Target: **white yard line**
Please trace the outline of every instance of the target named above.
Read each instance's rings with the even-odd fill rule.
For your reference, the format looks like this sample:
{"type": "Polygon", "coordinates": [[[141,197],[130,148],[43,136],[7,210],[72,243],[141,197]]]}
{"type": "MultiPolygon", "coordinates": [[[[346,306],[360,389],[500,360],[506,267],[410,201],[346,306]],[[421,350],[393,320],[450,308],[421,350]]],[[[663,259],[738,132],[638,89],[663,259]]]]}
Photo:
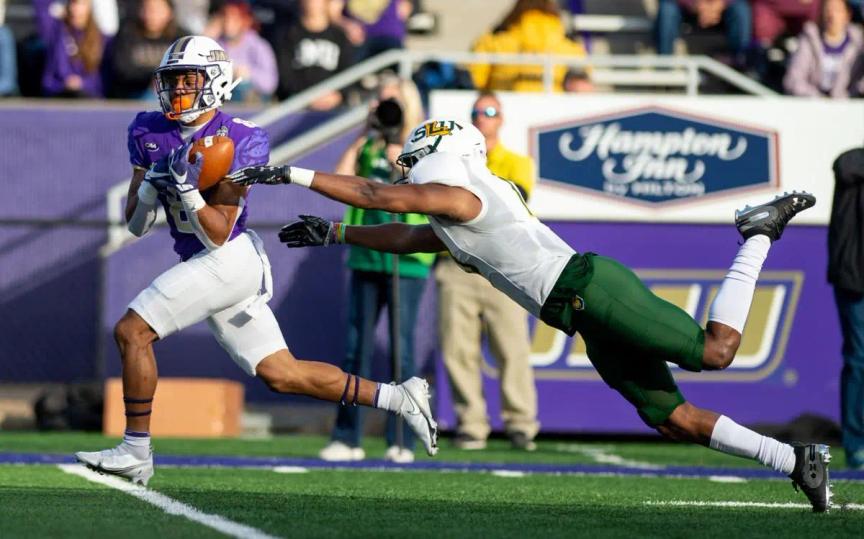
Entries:
{"type": "MultiPolygon", "coordinates": [[[[811,504],[795,503],[779,503],[757,502],[723,501],[710,502],[708,501],[693,501],[677,500],[675,501],[646,501],[643,505],[656,506],[697,507],[716,507],[749,508],[806,509],[811,509],[811,504]]],[[[860,504],[839,504],[832,504],[832,509],[843,510],[853,510],[857,511],[864,510],[864,505],[860,504]]]]}
{"type": "Polygon", "coordinates": [[[285,474],[299,474],[308,473],[309,469],[304,467],[294,466],[277,466],[271,469],[273,472],[285,474]]]}
{"type": "Polygon", "coordinates": [[[580,454],[588,457],[598,463],[648,470],[663,470],[664,466],[642,461],[627,459],[611,452],[609,446],[601,446],[574,444],[558,444],[555,449],[559,451],[580,454]]]}
{"type": "Polygon", "coordinates": [[[713,475],[708,477],[709,481],[721,483],[745,483],[748,481],[745,478],[736,476],[727,476],[713,475]]]}
{"type": "Polygon", "coordinates": [[[255,528],[232,521],[222,516],[205,513],[191,506],[157,492],[113,476],[103,475],[89,469],[79,464],[62,464],[57,466],[64,472],[81,477],[89,481],[116,489],[162,509],[166,514],[181,516],[232,537],[247,539],[276,539],[275,537],[255,528]]]}
{"type": "Polygon", "coordinates": [[[524,472],[512,470],[493,470],[489,473],[494,476],[508,478],[519,478],[526,477],[527,474],[524,472]]]}

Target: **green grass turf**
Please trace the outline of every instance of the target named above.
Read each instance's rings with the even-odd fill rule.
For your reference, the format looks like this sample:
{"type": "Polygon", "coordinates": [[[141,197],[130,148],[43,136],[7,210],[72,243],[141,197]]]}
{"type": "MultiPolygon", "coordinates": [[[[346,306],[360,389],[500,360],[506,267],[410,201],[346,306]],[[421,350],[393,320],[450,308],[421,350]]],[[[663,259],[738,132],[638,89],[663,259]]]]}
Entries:
{"type": "MultiPolygon", "coordinates": [[[[860,537],[864,524],[864,511],[839,511],[817,516],[804,509],[669,507],[646,506],[645,501],[677,500],[714,501],[804,502],[785,481],[752,481],[735,485],[696,479],[532,475],[515,479],[472,473],[317,471],[301,474],[279,474],[266,470],[161,468],[151,482],[151,488],[210,513],[215,513],[281,537],[540,537],[547,538],[583,536],[598,537],[860,537]]],[[[53,466],[0,466],[0,537],[121,537],[128,539],[143,537],[213,537],[215,533],[180,517],[170,516],[125,494],[64,474],[53,466]]],[[[843,482],[840,486],[846,501],[864,500],[864,485],[843,482]]]]}
{"type": "MultiPolygon", "coordinates": [[[[628,443],[598,443],[555,441],[539,441],[537,451],[529,453],[510,450],[508,441],[491,440],[488,449],[481,451],[462,451],[454,448],[449,440],[443,438],[437,460],[452,462],[512,462],[562,464],[596,463],[585,451],[608,451],[627,459],[663,465],[737,467],[760,467],[758,463],[726,455],[693,445],[656,442],[628,443]]],[[[300,457],[316,457],[318,452],[327,442],[326,438],[318,436],[293,436],[289,435],[263,440],[223,439],[204,440],[161,438],[154,439],[156,454],[300,457]]],[[[118,439],[87,433],[36,433],[0,432],[0,452],[45,453],[69,454],[81,450],[97,450],[112,447],[118,443],[118,439]]],[[[363,444],[369,458],[381,458],[386,447],[380,438],[366,438],[363,444]]],[[[833,448],[832,468],[838,469],[846,466],[841,448],[833,448]]],[[[419,447],[417,458],[421,460],[429,459],[419,447]]]]}

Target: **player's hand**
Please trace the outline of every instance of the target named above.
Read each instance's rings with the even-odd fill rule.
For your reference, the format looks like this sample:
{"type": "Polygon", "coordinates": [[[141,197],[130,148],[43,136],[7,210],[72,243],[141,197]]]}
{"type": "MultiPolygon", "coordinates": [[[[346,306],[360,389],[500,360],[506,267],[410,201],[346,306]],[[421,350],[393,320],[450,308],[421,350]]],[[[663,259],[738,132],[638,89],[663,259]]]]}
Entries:
{"type": "Polygon", "coordinates": [[[144,181],[150,183],[160,194],[164,194],[170,186],[174,185],[174,182],[169,171],[170,159],[170,154],[151,164],[150,168],[145,172],[144,181]]]}
{"type": "Polygon", "coordinates": [[[280,230],[279,235],[280,241],[292,248],[312,246],[327,246],[337,242],[336,226],[333,222],[314,216],[300,215],[300,220],[287,224],[280,230]]]}
{"type": "Polygon", "coordinates": [[[169,162],[169,172],[173,181],[171,188],[175,190],[178,194],[198,189],[198,182],[203,164],[204,156],[200,153],[195,153],[195,164],[189,164],[189,156],[192,146],[192,142],[188,142],[179,149],[171,154],[169,162]]]}
{"type": "Polygon", "coordinates": [[[290,166],[281,166],[257,165],[241,168],[225,177],[229,180],[236,184],[247,186],[258,184],[270,185],[287,184],[291,183],[290,174],[290,166]]]}

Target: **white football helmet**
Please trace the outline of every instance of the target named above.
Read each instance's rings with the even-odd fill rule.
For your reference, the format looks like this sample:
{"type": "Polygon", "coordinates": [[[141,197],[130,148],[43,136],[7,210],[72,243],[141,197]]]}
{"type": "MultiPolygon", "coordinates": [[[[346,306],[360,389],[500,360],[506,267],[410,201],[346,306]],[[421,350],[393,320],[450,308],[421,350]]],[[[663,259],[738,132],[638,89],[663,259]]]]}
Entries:
{"type": "Polygon", "coordinates": [[[438,152],[451,153],[467,158],[482,158],[485,163],[486,155],[486,146],[485,139],[478,129],[470,123],[448,119],[431,119],[424,122],[411,132],[401,154],[397,160],[398,164],[409,169],[425,156],[438,152]]]}
{"type": "Polygon", "coordinates": [[[174,42],[165,53],[155,73],[154,84],[163,112],[169,119],[187,123],[193,121],[205,112],[221,106],[230,99],[234,88],[239,84],[240,79],[234,80],[232,64],[223,47],[214,40],[205,36],[185,36],[174,42]],[[189,72],[194,72],[199,75],[190,87],[188,77],[189,72]],[[177,85],[182,82],[184,92],[177,92],[177,85]]]}

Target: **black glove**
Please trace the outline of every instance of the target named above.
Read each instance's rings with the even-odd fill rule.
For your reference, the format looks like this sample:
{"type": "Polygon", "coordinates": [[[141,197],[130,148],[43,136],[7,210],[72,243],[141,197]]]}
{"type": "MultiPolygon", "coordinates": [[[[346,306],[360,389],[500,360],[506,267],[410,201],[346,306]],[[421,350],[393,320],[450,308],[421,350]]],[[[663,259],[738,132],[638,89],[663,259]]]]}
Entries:
{"type": "Polygon", "coordinates": [[[257,165],[242,168],[226,176],[227,179],[236,184],[247,186],[258,184],[274,185],[291,183],[289,166],[285,165],[281,166],[257,165]]]}
{"type": "Polygon", "coordinates": [[[314,216],[300,215],[300,220],[287,224],[280,230],[279,235],[280,241],[292,248],[312,246],[327,246],[338,242],[337,228],[343,225],[340,223],[336,223],[314,216]]]}

